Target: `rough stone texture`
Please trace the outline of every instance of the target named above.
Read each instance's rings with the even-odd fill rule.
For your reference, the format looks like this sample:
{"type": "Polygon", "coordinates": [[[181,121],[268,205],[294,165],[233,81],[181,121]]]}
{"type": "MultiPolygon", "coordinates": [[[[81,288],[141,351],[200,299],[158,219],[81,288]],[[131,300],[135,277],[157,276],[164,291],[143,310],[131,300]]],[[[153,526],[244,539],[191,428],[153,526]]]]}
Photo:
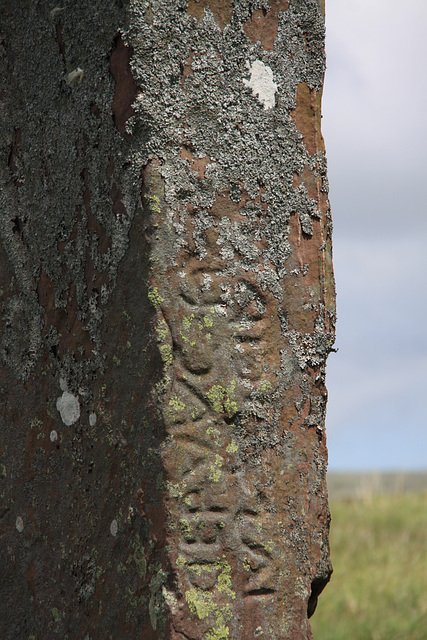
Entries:
{"type": "Polygon", "coordinates": [[[320,127],[320,105],[324,68],[324,4],[315,0],[161,0],[44,2],[3,0],[0,40],[0,163],[1,179],[0,222],[1,386],[0,467],[1,639],[68,639],[275,640],[312,638],[308,619],[330,574],[325,437],[325,360],[333,345],[335,313],[326,161],[320,127]]]}

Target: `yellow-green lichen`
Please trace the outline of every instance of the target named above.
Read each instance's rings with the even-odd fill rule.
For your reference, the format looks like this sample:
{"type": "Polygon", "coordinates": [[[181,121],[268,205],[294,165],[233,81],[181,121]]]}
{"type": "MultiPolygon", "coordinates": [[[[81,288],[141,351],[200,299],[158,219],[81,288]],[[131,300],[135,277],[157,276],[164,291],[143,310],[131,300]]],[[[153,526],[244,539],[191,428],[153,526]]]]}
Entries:
{"type": "Polygon", "coordinates": [[[138,575],[141,579],[145,578],[147,565],[146,564],[145,550],[144,546],[141,541],[139,534],[137,533],[134,541],[132,544],[133,550],[133,554],[129,555],[127,559],[127,564],[134,562],[138,575]]]}
{"type": "Polygon", "coordinates": [[[206,430],[206,433],[207,435],[220,436],[221,432],[216,428],[215,428],[211,425],[210,424],[206,430]]]}
{"type": "Polygon", "coordinates": [[[161,214],[160,199],[158,196],[154,195],[149,195],[148,198],[150,210],[160,215],[161,214]]]}
{"type": "Polygon", "coordinates": [[[227,413],[230,418],[238,411],[237,403],[234,400],[234,394],[236,386],[236,383],[233,379],[227,389],[220,385],[213,385],[206,395],[214,411],[218,413],[227,413]]]}
{"type": "Polygon", "coordinates": [[[183,323],[183,327],[186,329],[190,329],[191,327],[192,322],[195,320],[195,317],[193,313],[192,313],[188,316],[184,316],[182,321],[183,323]]]}
{"type": "Polygon", "coordinates": [[[160,304],[164,302],[164,300],[159,293],[157,288],[155,287],[150,287],[148,291],[148,298],[151,304],[155,307],[159,306],[160,304]]]}
{"type": "Polygon", "coordinates": [[[191,613],[196,614],[199,619],[203,620],[211,615],[215,615],[215,624],[207,631],[205,636],[207,640],[227,640],[229,637],[229,628],[226,623],[232,618],[231,603],[227,602],[221,605],[221,597],[226,596],[233,599],[237,596],[232,589],[231,574],[231,568],[224,555],[223,558],[216,561],[214,565],[190,565],[195,572],[204,570],[211,571],[215,570],[219,571],[216,584],[217,590],[220,594],[217,597],[214,592],[206,591],[199,588],[193,588],[186,592],[185,597],[191,613]]]}
{"type": "Polygon", "coordinates": [[[271,540],[269,541],[263,545],[264,548],[267,553],[271,554],[274,548],[274,542],[275,541],[271,540]]]}
{"type": "Polygon", "coordinates": [[[222,560],[217,560],[215,566],[220,572],[218,576],[218,590],[224,593],[234,599],[236,596],[235,592],[231,588],[232,584],[231,577],[231,568],[228,562],[226,560],[224,555],[222,560]]]}
{"type": "Polygon", "coordinates": [[[214,596],[211,592],[203,591],[202,589],[192,588],[185,593],[185,597],[190,609],[191,613],[195,613],[200,620],[203,620],[218,609],[218,605],[215,603],[214,596]]]}
{"type": "Polygon", "coordinates": [[[55,622],[58,623],[61,621],[61,617],[62,617],[60,612],[57,608],[53,608],[52,611],[52,615],[53,617],[55,622]]]}
{"type": "Polygon", "coordinates": [[[223,459],[219,454],[215,454],[215,461],[211,464],[209,468],[210,472],[209,478],[214,482],[218,482],[221,476],[222,471],[223,459]]]}
{"type": "Polygon", "coordinates": [[[173,361],[172,350],[172,346],[168,344],[164,344],[160,346],[160,351],[161,357],[166,366],[167,367],[171,366],[173,361]]]}
{"type": "Polygon", "coordinates": [[[169,401],[169,405],[175,412],[181,411],[185,409],[185,404],[181,399],[176,396],[173,396],[169,401]]]}
{"type": "Polygon", "coordinates": [[[168,481],[166,481],[166,488],[170,497],[175,498],[181,498],[183,494],[183,491],[180,484],[179,483],[175,484],[172,483],[168,481]]]}
{"type": "Polygon", "coordinates": [[[192,347],[194,347],[196,345],[196,341],[192,340],[185,336],[181,336],[183,341],[188,345],[192,347]]]}
{"type": "Polygon", "coordinates": [[[184,567],[187,563],[186,559],[182,556],[180,554],[177,558],[176,562],[176,566],[180,568],[184,567]]]}
{"type": "Polygon", "coordinates": [[[216,570],[216,566],[212,564],[204,563],[193,563],[190,565],[188,565],[188,568],[195,573],[196,573],[196,575],[200,577],[202,573],[202,572],[206,572],[211,573],[216,570]]]}
{"type": "MultiPolygon", "coordinates": [[[[210,315],[206,315],[201,319],[199,319],[192,313],[186,316],[183,316],[182,320],[182,324],[183,328],[187,333],[191,330],[193,330],[193,334],[192,339],[187,335],[182,335],[182,340],[187,344],[193,348],[196,344],[197,334],[195,337],[194,333],[199,333],[199,337],[204,330],[213,326],[213,320],[210,315]]],[[[212,336],[211,333],[206,333],[205,336],[207,340],[210,340],[212,336]]]]}
{"type": "Polygon", "coordinates": [[[268,381],[263,381],[260,385],[258,391],[260,392],[258,393],[264,394],[272,387],[271,383],[268,381]]]}
{"type": "Polygon", "coordinates": [[[180,519],[179,522],[179,526],[184,536],[188,536],[187,537],[192,535],[192,528],[188,521],[184,519],[180,519]]]}
{"type": "Polygon", "coordinates": [[[210,315],[206,315],[203,317],[204,325],[207,327],[212,327],[213,325],[213,319],[210,315]]]}
{"type": "Polygon", "coordinates": [[[159,342],[163,342],[166,338],[169,332],[167,325],[164,319],[162,317],[158,322],[156,326],[157,339],[159,342]]]}
{"type": "Polygon", "coordinates": [[[233,438],[231,442],[226,448],[227,453],[236,453],[238,450],[238,446],[233,438]]]}
{"type": "Polygon", "coordinates": [[[209,630],[206,635],[207,640],[228,640],[229,636],[229,628],[223,621],[215,628],[209,630]]]}

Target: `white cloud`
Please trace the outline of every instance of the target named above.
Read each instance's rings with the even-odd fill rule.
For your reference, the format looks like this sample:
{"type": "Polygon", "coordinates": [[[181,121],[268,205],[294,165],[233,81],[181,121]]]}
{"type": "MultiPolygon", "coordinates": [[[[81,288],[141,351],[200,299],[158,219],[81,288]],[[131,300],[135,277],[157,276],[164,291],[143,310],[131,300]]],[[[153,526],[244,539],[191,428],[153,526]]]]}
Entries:
{"type": "MultiPolygon", "coordinates": [[[[327,367],[327,379],[330,392],[329,397],[327,419],[327,429],[330,436],[334,431],[345,429],[349,423],[354,424],[357,416],[368,416],[373,413],[377,413],[377,408],[405,404],[405,399],[412,395],[417,396],[421,399],[427,397],[427,383],[425,373],[427,369],[427,354],[402,360],[401,356],[385,360],[374,360],[369,363],[339,363],[331,359],[327,367]]],[[[408,403],[407,409],[409,414],[410,408],[408,403]]],[[[371,428],[375,431],[375,423],[371,428]]],[[[368,420],[364,417],[363,422],[368,420]]]]}
{"type": "Polygon", "coordinates": [[[414,162],[414,156],[421,161],[424,155],[424,143],[427,130],[425,111],[427,99],[427,75],[424,70],[427,57],[427,3],[423,0],[407,0],[404,5],[396,0],[328,0],[326,13],[328,70],[326,76],[323,107],[324,119],[324,132],[329,153],[336,153],[341,146],[344,156],[355,154],[369,163],[379,158],[390,165],[397,162],[408,167],[414,162]]]}

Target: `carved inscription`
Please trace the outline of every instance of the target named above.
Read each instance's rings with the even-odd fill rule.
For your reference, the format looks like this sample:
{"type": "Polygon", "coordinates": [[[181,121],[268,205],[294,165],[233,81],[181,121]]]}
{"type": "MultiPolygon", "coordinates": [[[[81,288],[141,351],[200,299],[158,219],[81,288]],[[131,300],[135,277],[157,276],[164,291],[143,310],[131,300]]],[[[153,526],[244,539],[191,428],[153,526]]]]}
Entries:
{"type": "MultiPolygon", "coordinates": [[[[330,572],[327,543],[322,537],[326,522],[317,519],[309,526],[309,512],[323,509],[324,482],[320,481],[311,489],[313,473],[310,461],[321,444],[319,435],[324,406],[314,418],[311,388],[317,384],[316,397],[322,392],[322,358],[316,356],[316,315],[322,311],[314,290],[303,281],[310,267],[294,270],[295,255],[270,228],[267,246],[262,191],[246,194],[239,184],[216,195],[210,206],[197,205],[197,197],[176,199],[176,190],[167,183],[171,168],[154,161],[145,167],[143,200],[152,218],[152,276],[148,295],[156,310],[155,334],[164,365],[164,376],[156,391],[167,433],[161,452],[165,475],[165,501],[168,514],[167,536],[174,586],[167,599],[175,640],[257,639],[261,636],[275,640],[291,636],[290,620],[306,619],[312,583],[327,580],[330,572]],[[307,331],[299,334],[290,321],[307,331]],[[307,428],[317,427],[308,440],[307,428]],[[280,282],[290,271],[285,286],[280,282]]],[[[214,163],[207,163],[202,174],[197,180],[207,180],[214,163]]],[[[286,238],[293,239],[290,217],[286,238]]],[[[189,150],[180,157],[193,158],[189,150]]]]}

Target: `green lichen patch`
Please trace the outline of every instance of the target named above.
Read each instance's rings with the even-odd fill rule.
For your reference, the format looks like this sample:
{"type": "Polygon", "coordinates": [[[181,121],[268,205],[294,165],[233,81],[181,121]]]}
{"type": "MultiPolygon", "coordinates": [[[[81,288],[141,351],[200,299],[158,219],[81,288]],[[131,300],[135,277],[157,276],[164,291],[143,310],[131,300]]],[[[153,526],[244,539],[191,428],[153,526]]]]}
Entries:
{"type": "Polygon", "coordinates": [[[155,307],[156,307],[163,303],[164,301],[163,297],[159,294],[158,289],[155,287],[150,287],[148,291],[148,298],[151,304],[155,307]]]}
{"type": "Polygon", "coordinates": [[[193,322],[194,320],[195,322],[195,317],[193,313],[189,314],[191,315],[185,316],[184,316],[182,321],[184,329],[190,329],[193,322]]]}
{"type": "Polygon", "coordinates": [[[208,341],[212,339],[212,333],[207,330],[212,328],[214,323],[211,313],[196,317],[197,316],[193,313],[183,316],[182,323],[183,332],[181,338],[188,347],[196,347],[202,339],[208,340],[208,341]]]}
{"type": "Polygon", "coordinates": [[[238,406],[234,399],[234,394],[236,386],[236,383],[233,379],[227,389],[220,384],[213,385],[206,395],[213,409],[216,413],[226,413],[230,418],[238,412],[238,406]]]}
{"type": "Polygon", "coordinates": [[[238,446],[236,443],[235,439],[233,438],[229,444],[227,445],[226,450],[227,453],[236,453],[238,450],[238,446]]]}
{"type": "Polygon", "coordinates": [[[178,568],[182,568],[182,567],[186,566],[187,562],[185,558],[183,556],[179,555],[177,558],[176,563],[175,563],[178,568]]]}
{"type": "Polygon", "coordinates": [[[196,614],[199,619],[203,620],[211,614],[217,611],[218,607],[215,601],[214,596],[211,592],[206,592],[201,589],[194,588],[189,590],[185,593],[185,597],[191,612],[196,614]]]}
{"type": "Polygon", "coordinates": [[[223,622],[219,622],[215,628],[208,631],[206,635],[207,640],[227,640],[229,637],[229,627],[223,622]]]}
{"type": "Polygon", "coordinates": [[[212,327],[213,325],[213,319],[211,315],[205,315],[203,318],[204,325],[207,327],[212,327]]]}
{"type": "Polygon", "coordinates": [[[53,608],[52,611],[52,615],[55,622],[58,623],[61,621],[62,617],[61,613],[57,608],[53,608]]]}
{"type": "Polygon", "coordinates": [[[142,543],[139,534],[137,533],[134,540],[132,544],[133,549],[133,553],[129,556],[127,560],[127,564],[134,563],[139,577],[142,579],[145,577],[147,568],[144,545],[142,543]]]}
{"type": "Polygon", "coordinates": [[[215,460],[209,467],[210,474],[209,477],[213,482],[218,482],[220,479],[222,471],[223,462],[223,458],[218,454],[215,455],[215,460]]]}
{"type": "Polygon", "coordinates": [[[218,558],[214,564],[207,564],[203,563],[198,565],[191,563],[191,569],[200,575],[204,571],[212,572],[217,571],[216,585],[212,591],[208,591],[197,587],[189,590],[185,593],[185,598],[187,602],[191,613],[195,614],[200,621],[210,617],[214,619],[214,623],[206,633],[207,640],[228,640],[230,632],[227,623],[232,617],[232,613],[230,601],[236,599],[236,594],[232,587],[231,572],[231,568],[224,555],[222,558],[218,558]],[[230,600],[224,602],[224,597],[230,600]]]}
{"type": "Polygon", "coordinates": [[[168,327],[166,321],[162,318],[160,318],[157,323],[156,328],[157,338],[159,342],[163,342],[166,338],[169,333],[168,327]]]}
{"type": "Polygon", "coordinates": [[[170,419],[174,422],[180,422],[184,419],[185,415],[186,406],[184,402],[176,394],[169,399],[168,407],[169,406],[168,414],[170,419]]]}
{"type": "Polygon", "coordinates": [[[178,524],[181,531],[184,536],[184,538],[189,538],[193,536],[193,531],[191,526],[187,519],[180,519],[178,524]]]}
{"type": "Polygon", "coordinates": [[[223,558],[215,563],[215,566],[220,572],[218,576],[218,590],[222,592],[227,595],[233,599],[235,599],[236,595],[232,589],[231,572],[231,568],[224,555],[223,558]]]}
{"type": "Polygon", "coordinates": [[[171,345],[167,344],[164,344],[160,346],[160,352],[162,360],[164,363],[166,367],[170,367],[172,364],[173,360],[172,349],[171,345]]]}

